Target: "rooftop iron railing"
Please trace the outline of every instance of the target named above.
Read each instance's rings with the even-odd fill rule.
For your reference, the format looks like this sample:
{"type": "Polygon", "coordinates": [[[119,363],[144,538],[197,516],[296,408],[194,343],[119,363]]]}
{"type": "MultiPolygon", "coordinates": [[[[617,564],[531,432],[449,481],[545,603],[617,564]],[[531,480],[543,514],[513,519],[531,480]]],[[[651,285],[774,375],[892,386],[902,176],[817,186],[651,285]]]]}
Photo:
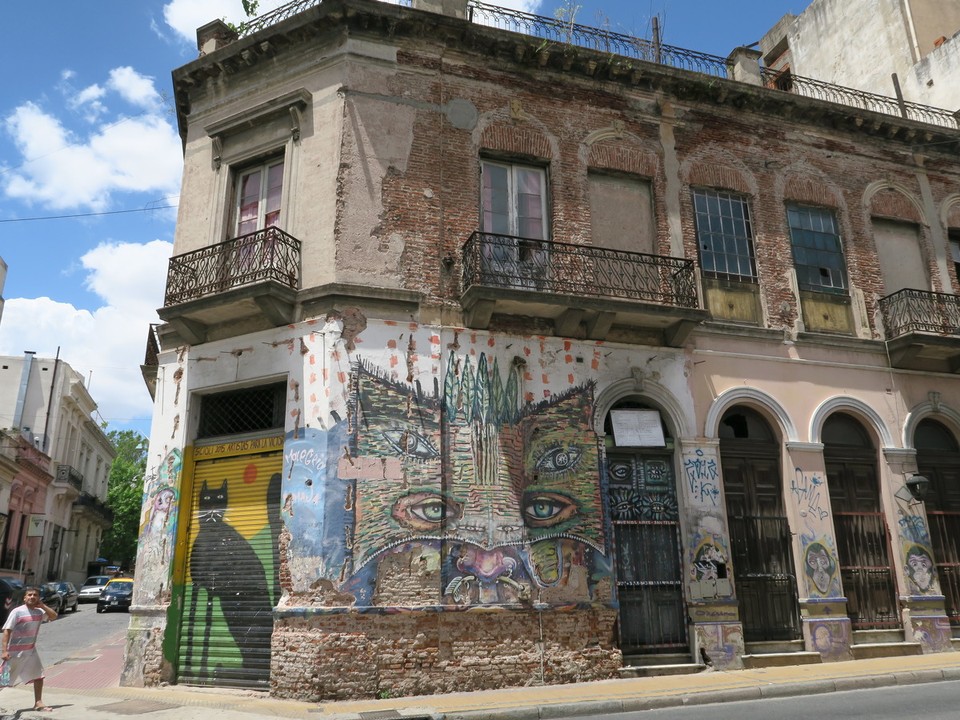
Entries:
{"type": "Polygon", "coordinates": [[[463,291],[475,286],[526,290],[583,297],[608,298],[642,301],[661,305],[695,309],[699,307],[693,262],[686,259],[615,250],[599,247],[529,239],[475,231],[463,246],[463,291]]]}
{"type": "Polygon", "coordinates": [[[911,332],[923,332],[942,335],[960,335],[960,297],[952,294],[909,289],[904,289],[881,299],[879,303],[884,325],[886,337],[889,340],[911,332]]]}
{"type": "Polygon", "coordinates": [[[902,116],[916,121],[951,128],[958,128],[957,118],[949,111],[864,91],[831,84],[818,80],[793,74],[789,71],[774,70],[769,68],[761,68],[761,76],[767,87],[795,94],[888,115],[902,116]]]}
{"type": "MultiPolygon", "coordinates": [[[[467,0],[467,17],[472,22],[533,37],[547,43],[553,42],[580,47],[722,78],[730,79],[728,60],[723,57],[677,47],[650,40],[554,18],[545,17],[484,3],[479,0],[467,0]]],[[[768,68],[760,68],[766,87],[803,96],[949,128],[959,128],[958,120],[949,110],[908,102],[901,102],[894,98],[845,87],[768,68]]],[[[241,36],[247,36],[278,23],[311,7],[321,4],[323,0],[295,0],[242,25],[241,36]]],[[[409,7],[413,0],[399,0],[396,4],[409,7]]]]}
{"type": "Polygon", "coordinates": [[[170,258],[169,262],[164,306],[168,307],[257,282],[274,281],[294,289],[299,289],[301,280],[300,268],[301,242],[276,227],[269,227],[224,242],[170,258]]]}

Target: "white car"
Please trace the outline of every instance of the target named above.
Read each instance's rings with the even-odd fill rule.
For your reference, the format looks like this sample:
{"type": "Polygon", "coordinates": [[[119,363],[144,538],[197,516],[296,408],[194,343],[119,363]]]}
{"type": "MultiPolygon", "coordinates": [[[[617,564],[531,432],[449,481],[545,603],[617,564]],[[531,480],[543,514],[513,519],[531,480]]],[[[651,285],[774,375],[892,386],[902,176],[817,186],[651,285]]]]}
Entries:
{"type": "Polygon", "coordinates": [[[104,587],[111,577],[107,575],[95,575],[87,578],[79,592],[79,603],[97,602],[104,587]]]}

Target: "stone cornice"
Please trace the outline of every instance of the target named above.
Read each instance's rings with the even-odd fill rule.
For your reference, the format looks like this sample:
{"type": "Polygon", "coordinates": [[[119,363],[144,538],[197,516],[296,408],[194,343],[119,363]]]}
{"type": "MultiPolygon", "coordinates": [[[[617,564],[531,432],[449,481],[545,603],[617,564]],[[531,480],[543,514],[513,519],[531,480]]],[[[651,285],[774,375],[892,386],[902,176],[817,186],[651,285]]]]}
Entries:
{"type": "Polygon", "coordinates": [[[603,83],[605,89],[668,96],[672,101],[707,108],[719,108],[778,117],[795,124],[810,124],[818,129],[879,139],[886,143],[900,143],[908,151],[921,144],[931,153],[955,155],[960,149],[960,131],[743,82],[726,79],[572,45],[552,42],[443,15],[369,0],[325,0],[321,4],[218,49],[172,72],[181,134],[184,138],[192,90],[212,79],[220,81],[229,76],[239,76],[265,60],[275,62],[291,50],[308,45],[315,46],[320,39],[346,35],[399,41],[405,39],[442,44],[451,52],[487,56],[495,70],[555,74],[603,83]]]}

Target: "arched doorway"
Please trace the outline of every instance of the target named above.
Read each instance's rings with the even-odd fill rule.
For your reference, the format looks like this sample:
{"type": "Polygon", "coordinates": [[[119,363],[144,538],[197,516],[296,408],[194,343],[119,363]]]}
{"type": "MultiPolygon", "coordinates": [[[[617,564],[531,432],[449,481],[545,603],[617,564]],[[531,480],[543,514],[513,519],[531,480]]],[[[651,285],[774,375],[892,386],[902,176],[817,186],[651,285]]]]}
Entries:
{"type": "Polygon", "coordinates": [[[930,536],[940,587],[945,599],[945,610],[952,627],[960,626],[960,447],[954,435],[941,423],[931,419],[924,419],[917,426],[914,438],[919,473],[930,480],[929,490],[925,499],[930,536]]]}
{"type": "Polygon", "coordinates": [[[833,413],[824,423],[822,434],[827,481],[834,518],[834,527],[843,588],[847,601],[847,608],[853,630],[882,630],[900,627],[895,579],[890,554],[890,537],[880,500],[876,449],[870,436],[860,422],[846,413],[833,413]]]}
{"type": "Polygon", "coordinates": [[[659,419],[665,443],[659,447],[617,446],[612,419],[614,411],[629,410],[644,414],[644,422],[655,421],[661,416],[656,409],[639,401],[624,400],[615,405],[605,419],[608,506],[612,523],[615,546],[617,593],[620,607],[619,628],[621,650],[626,655],[688,653],[687,616],[683,595],[682,569],[679,518],[671,435],[668,427],[659,419]]]}
{"type": "Polygon", "coordinates": [[[797,585],[789,524],[784,509],[781,472],[780,443],[767,422],[756,411],[738,405],[724,414],[719,425],[720,450],[726,508],[729,526],[734,580],[745,642],[786,641],[800,639],[801,633],[797,585]]]}

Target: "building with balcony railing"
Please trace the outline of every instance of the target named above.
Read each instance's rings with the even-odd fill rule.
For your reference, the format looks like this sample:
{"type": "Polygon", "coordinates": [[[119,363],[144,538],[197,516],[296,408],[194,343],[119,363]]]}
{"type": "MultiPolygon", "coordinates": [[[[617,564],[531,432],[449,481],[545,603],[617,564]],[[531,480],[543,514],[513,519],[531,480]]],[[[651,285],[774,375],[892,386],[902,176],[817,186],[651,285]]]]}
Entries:
{"type": "Polygon", "coordinates": [[[299,0],[247,24],[241,37],[219,21],[198,30],[199,57],[172,74],[185,160],[179,217],[159,326],[151,328],[143,373],[156,401],[125,683],[181,682],[262,688],[302,699],[411,694],[605,678],[648,672],[836,661],[869,655],[949,651],[960,620],[958,568],[960,395],[953,297],[959,286],[948,237],[960,224],[960,132],[951,112],[762,66],[760,51],[737,47],[727,59],[467,0],[415,0],[411,7],[365,0],[299,0]]]}
{"type": "Polygon", "coordinates": [[[98,558],[102,533],[110,527],[110,520],[100,516],[88,517],[77,511],[76,502],[83,491],[105,500],[110,466],[115,453],[96,416],[96,404],[86,388],[82,377],[60,358],[41,358],[28,351],[22,356],[0,356],[0,425],[6,428],[4,438],[16,448],[14,462],[0,478],[0,559],[17,558],[17,565],[3,564],[1,572],[21,575],[31,583],[59,579],[80,583],[88,576],[88,563],[98,558]]]}

